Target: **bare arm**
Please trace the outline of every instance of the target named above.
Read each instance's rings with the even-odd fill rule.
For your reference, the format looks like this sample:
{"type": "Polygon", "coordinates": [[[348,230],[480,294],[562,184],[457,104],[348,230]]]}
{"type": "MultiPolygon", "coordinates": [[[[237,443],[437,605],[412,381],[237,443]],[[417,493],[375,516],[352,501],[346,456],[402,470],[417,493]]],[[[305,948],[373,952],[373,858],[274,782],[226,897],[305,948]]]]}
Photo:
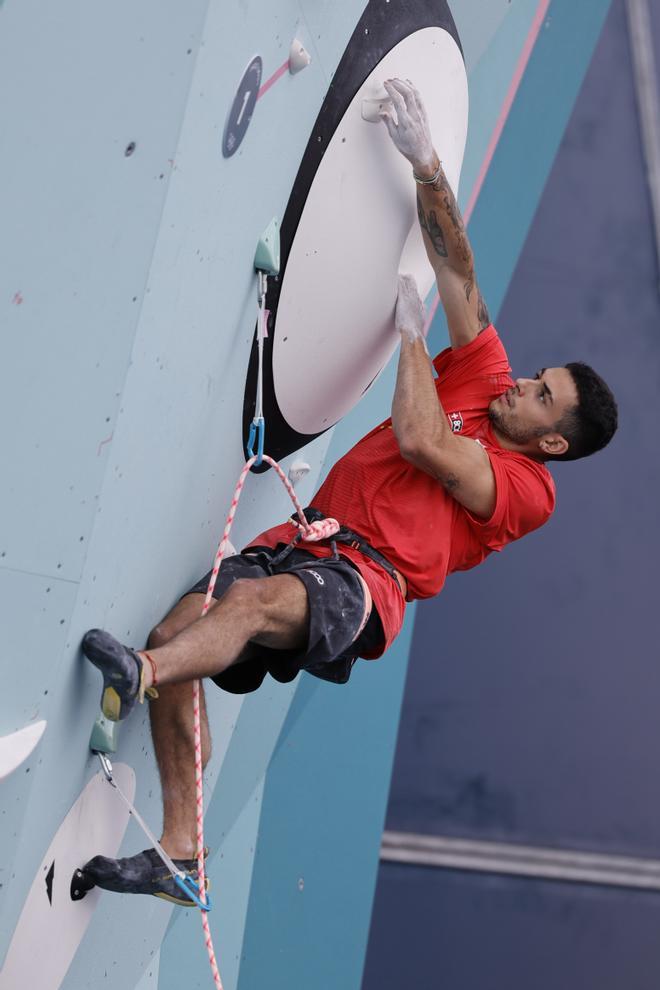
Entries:
{"type": "Polygon", "coordinates": [[[397,121],[387,109],[382,116],[395,146],[412,164],[414,174],[421,179],[436,178],[432,184],[418,182],[417,189],[418,216],[428,257],[436,277],[440,299],[446,314],[452,347],[456,348],[467,344],[489,325],[490,318],[476,280],[473,254],[455,197],[433,146],[425,110],[420,95],[411,84],[400,80],[390,80],[385,83],[397,121]]]}
{"type": "Polygon", "coordinates": [[[435,272],[439,295],[446,315],[452,347],[456,348],[468,343],[490,324],[490,318],[476,279],[473,253],[458,206],[446,176],[436,156],[435,167],[423,169],[417,174],[423,178],[439,174],[433,185],[417,184],[417,210],[428,258],[435,272]]]}
{"type": "Polygon", "coordinates": [[[473,440],[453,433],[435,387],[432,367],[423,337],[424,309],[412,276],[400,276],[395,323],[401,334],[401,348],[392,411],[392,425],[402,456],[418,468],[436,479],[453,498],[478,517],[489,518],[494,510],[496,498],[495,478],[486,451],[473,440]]]}

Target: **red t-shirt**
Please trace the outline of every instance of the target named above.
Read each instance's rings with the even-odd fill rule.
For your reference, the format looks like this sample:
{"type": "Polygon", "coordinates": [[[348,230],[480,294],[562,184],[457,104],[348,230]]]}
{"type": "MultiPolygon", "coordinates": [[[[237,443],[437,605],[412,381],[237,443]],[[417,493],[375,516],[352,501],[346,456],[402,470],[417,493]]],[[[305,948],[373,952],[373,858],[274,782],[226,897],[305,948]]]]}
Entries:
{"type": "MultiPolygon", "coordinates": [[[[404,575],[408,583],[408,601],[434,596],[440,591],[449,572],[470,569],[483,561],[487,555],[544,524],[556,505],[554,483],[546,467],[528,457],[500,448],[487,416],[490,401],[513,385],[507,355],[494,327],[489,327],[463,348],[443,350],[433,361],[437,374],[435,384],[453,430],[480,443],[488,453],[496,483],[496,505],[488,521],[475,517],[442,488],[439,482],[402,458],[389,418],[369,433],[336,463],[310,504],[361,535],[404,575]]],[[[338,544],[338,551],[355,563],[368,585],[385,632],[384,648],[370,657],[380,656],[400,631],[405,605],[398,584],[377,564],[348,546],[338,544]]],[[[290,541],[298,530],[290,521],[262,533],[251,545],[274,546],[290,541]]],[[[331,555],[330,547],[305,542],[301,547],[320,557],[331,555]]]]}

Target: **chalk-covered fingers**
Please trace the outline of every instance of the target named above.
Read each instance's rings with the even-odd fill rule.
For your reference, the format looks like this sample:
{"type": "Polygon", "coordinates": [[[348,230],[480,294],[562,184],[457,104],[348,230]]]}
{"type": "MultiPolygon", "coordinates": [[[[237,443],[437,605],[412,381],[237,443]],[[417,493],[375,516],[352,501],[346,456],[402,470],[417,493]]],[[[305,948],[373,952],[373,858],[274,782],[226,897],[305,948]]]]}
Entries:
{"type": "Polygon", "coordinates": [[[413,343],[417,339],[424,340],[425,334],[426,315],[424,305],[419,293],[415,278],[409,274],[401,274],[398,278],[398,292],[395,313],[395,329],[413,343]]]}
{"type": "Polygon", "coordinates": [[[397,120],[397,124],[401,125],[404,123],[407,110],[404,96],[395,84],[398,80],[387,80],[384,84],[396,113],[397,120]]]}
{"type": "Polygon", "coordinates": [[[396,122],[390,109],[384,109],[381,116],[396,147],[408,160],[416,171],[430,168],[437,160],[433,147],[427,116],[421,97],[412,84],[399,79],[392,79],[383,83],[391,101],[391,106],[396,116],[396,122]]]}
{"type": "Polygon", "coordinates": [[[430,129],[426,109],[420,94],[419,92],[409,80],[406,80],[409,90],[409,94],[408,99],[423,123],[430,136],[430,129]]]}

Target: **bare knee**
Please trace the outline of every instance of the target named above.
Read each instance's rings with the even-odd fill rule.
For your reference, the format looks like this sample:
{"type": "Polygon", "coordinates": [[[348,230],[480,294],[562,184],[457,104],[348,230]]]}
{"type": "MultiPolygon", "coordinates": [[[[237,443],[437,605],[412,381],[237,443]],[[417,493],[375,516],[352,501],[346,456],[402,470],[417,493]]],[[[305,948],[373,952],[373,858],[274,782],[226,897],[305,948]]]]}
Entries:
{"type": "MultiPolygon", "coordinates": [[[[166,644],[188,626],[201,617],[204,598],[202,594],[189,594],[180,600],[174,608],[151,630],[147,642],[147,649],[156,649],[166,644]]],[[[212,608],[218,603],[214,601],[210,604],[212,608]]]]}
{"type": "Polygon", "coordinates": [[[155,649],[165,644],[171,639],[173,634],[169,633],[166,620],[164,621],[153,628],[150,632],[147,641],[147,647],[151,649],[155,649]]]}
{"type": "Polygon", "coordinates": [[[147,648],[156,649],[166,644],[188,625],[193,620],[179,615],[175,609],[153,628],[149,634],[147,642],[147,648]]]}
{"type": "Polygon", "coordinates": [[[223,597],[223,602],[228,603],[236,616],[244,616],[251,620],[256,627],[261,627],[264,621],[268,621],[271,614],[278,607],[280,595],[273,578],[241,578],[233,582],[223,597]]]}

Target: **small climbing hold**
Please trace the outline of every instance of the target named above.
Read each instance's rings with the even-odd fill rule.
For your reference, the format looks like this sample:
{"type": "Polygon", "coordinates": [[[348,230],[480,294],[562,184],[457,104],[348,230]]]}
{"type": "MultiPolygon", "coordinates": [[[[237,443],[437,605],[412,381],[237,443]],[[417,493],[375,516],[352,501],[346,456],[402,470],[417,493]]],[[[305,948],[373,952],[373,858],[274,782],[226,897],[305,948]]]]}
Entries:
{"type": "Polygon", "coordinates": [[[255,253],[254,266],[256,270],[272,276],[277,275],[280,269],[280,247],[279,222],[277,218],[273,218],[259,239],[255,253]]]}
{"type": "Polygon", "coordinates": [[[291,44],[289,55],[289,70],[291,74],[295,74],[301,71],[311,63],[311,57],[299,40],[296,37],[291,44]]]}
{"type": "Polygon", "coordinates": [[[305,477],[310,472],[310,465],[302,460],[298,459],[292,463],[289,469],[288,474],[289,481],[294,485],[295,485],[305,477]]]}
{"type": "Polygon", "coordinates": [[[361,113],[362,119],[368,122],[376,123],[380,123],[382,111],[389,111],[392,105],[391,99],[384,97],[380,99],[366,99],[362,101],[361,108],[361,113]]]}

